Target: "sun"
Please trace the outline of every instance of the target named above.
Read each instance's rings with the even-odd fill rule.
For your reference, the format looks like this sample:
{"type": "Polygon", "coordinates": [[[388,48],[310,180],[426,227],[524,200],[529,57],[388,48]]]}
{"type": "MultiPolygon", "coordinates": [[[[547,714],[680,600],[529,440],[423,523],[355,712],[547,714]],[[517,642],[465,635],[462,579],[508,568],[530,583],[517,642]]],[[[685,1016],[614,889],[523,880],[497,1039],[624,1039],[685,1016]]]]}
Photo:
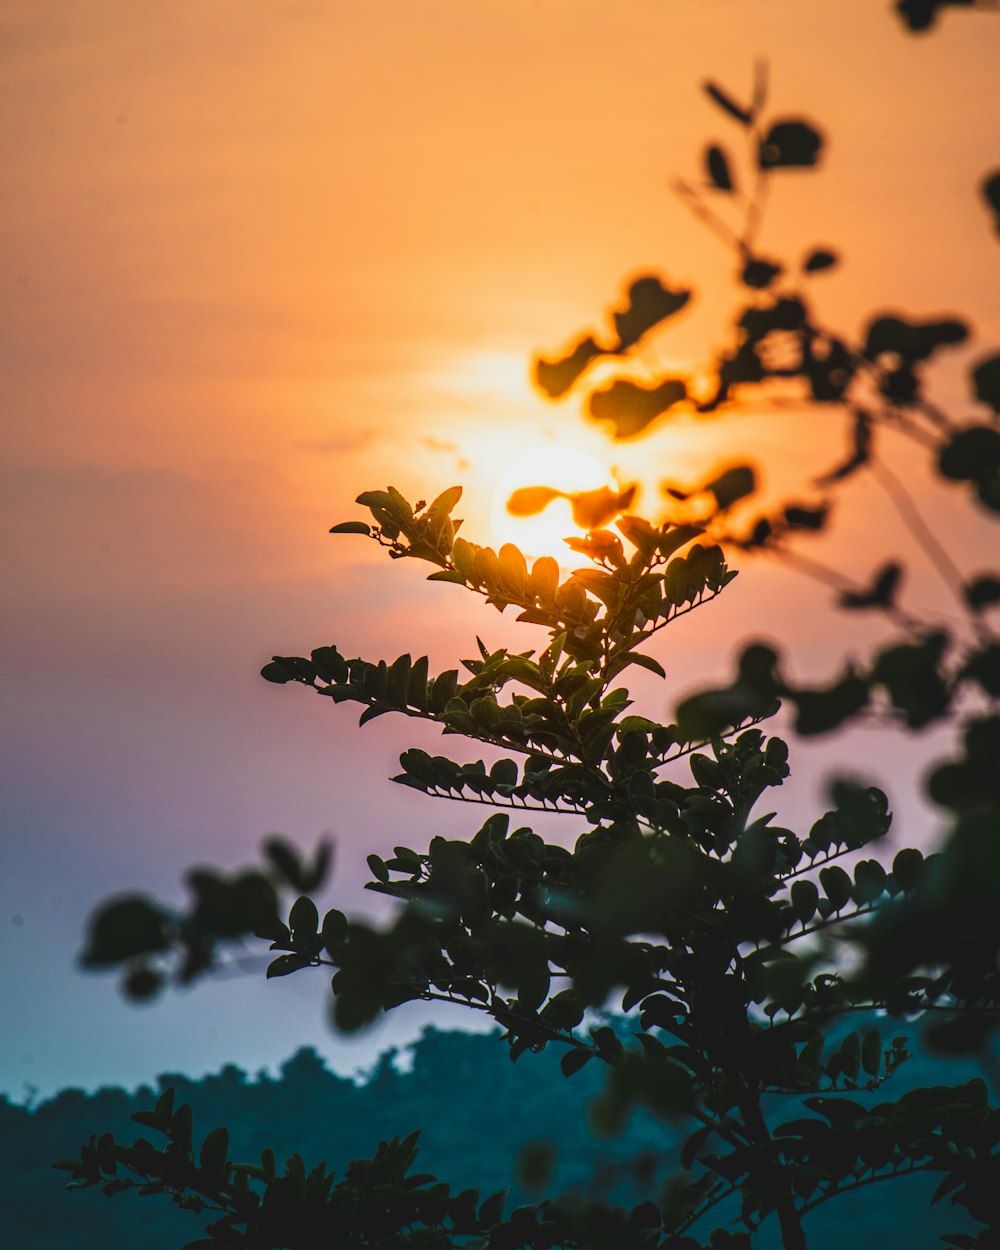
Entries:
{"type": "Polygon", "coordinates": [[[505,543],[514,543],[530,560],[549,554],[564,564],[579,562],[563,541],[565,537],[579,535],[584,532],[572,519],[569,501],[557,497],[536,516],[512,516],[506,505],[513,493],[526,487],[545,486],[565,493],[594,490],[603,487],[618,489],[613,472],[595,456],[577,448],[553,445],[531,450],[513,461],[495,480],[491,511],[492,543],[498,548],[505,543]]]}

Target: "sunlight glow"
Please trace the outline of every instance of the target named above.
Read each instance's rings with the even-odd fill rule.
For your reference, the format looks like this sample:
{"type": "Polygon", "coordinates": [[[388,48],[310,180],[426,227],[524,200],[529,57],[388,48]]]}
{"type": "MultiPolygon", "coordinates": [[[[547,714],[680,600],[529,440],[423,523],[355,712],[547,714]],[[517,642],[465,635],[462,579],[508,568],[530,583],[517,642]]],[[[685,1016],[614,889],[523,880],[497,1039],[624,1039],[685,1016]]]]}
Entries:
{"type": "Polygon", "coordinates": [[[538,448],[518,458],[496,479],[491,512],[492,543],[498,546],[508,542],[516,544],[529,559],[551,554],[563,564],[579,564],[579,558],[570,552],[562,539],[584,532],[573,520],[569,503],[563,499],[556,499],[537,516],[516,517],[507,512],[507,501],[515,490],[531,486],[548,486],[567,492],[590,490],[603,486],[616,487],[614,473],[594,456],[577,448],[554,445],[538,448]]]}

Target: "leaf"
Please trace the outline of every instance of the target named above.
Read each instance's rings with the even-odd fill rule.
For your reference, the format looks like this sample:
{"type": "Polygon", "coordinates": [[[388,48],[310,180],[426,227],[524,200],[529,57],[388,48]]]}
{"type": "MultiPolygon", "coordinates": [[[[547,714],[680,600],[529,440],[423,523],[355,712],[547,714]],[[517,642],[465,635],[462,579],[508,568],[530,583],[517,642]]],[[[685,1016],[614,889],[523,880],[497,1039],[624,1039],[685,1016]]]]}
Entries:
{"type": "Polygon", "coordinates": [[[758,258],[753,258],[747,261],[740,275],[741,282],[751,289],[760,290],[766,289],[782,272],[782,265],[758,258]]]}
{"type": "Polygon", "coordinates": [[[972,425],[959,430],[943,448],[939,456],[939,469],[944,476],[954,480],[978,480],[1000,465],[1000,431],[984,425],[972,425]]]}
{"type": "Polygon", "coordinates": [[[540,485],[524,487],[517,490],[507,499],[506,510],[510,515],[518,517],[525,517],[537,515],[556,499],[562,497],[562,492],[547,486],[540,485]]]}
{"type": "Polygon", "coordinates": [[[624,310],[613,313],[613,319],[618,338],[617,352],[624,352],[637,343],[652,328],[677,313],[686,306],[690,299],[691,291],[684,289],[671,290],[656,275],[645,275],[633,281],[627,291],[628,302],[624,310]]]}
{"type": "Polygon", "coordinates": [[[815,913],[819,897],[819,889],[813,881],[806,879],[800,879],[793,883],[790,890],[791,906],[796,918],[804,925],[808,923],[815,913]]]}
{"type": "Polygon", "coordinates": [[[773,124],[768,132],[761,140],[758,153],[758,162],[761,169],[766,171],[777,168],[812,168],[818,163],[823,141],[821,133],[808,123],[800,119],[786,119],[773,124]]]}
{"type": "Polygon", "coordinates": [[[1000,603],[1000,578],[989,574],[984,574],[975,578],[966,584],[964,588],[964,594],[966,601],[971,608],[978,610],[1000,603]]]}
{"type": "Polygon", "coordinates": [[[277,957],[271,961],[266,970],[266,979],[271,979],[288,975],[308,966],[311,962],[311,957],[307,955],[298,953],[289,953],[277,957]]]}
{"type": "Polygon", "coordinates": [[[461,498],[463,493],[463,488],[458,484],[447,489],[437,496],[426,510],[427,516],[438,523],[450,514],[461,498]]]}
{"type": "Polygon", "coordinates": [[[986,176],[981,185],[981,190],[984,200],[994,216],[994,227],[1000,235],[1000,170],[996,170],[986,176]]]}
{"type": "Polygon", "coordinates": [[[467,579],[461,572],[457,570],[441,570],[427,576],[426,580],[430,581],[451,583],[465,586],[467,583],[467,579]]]}
{"type": "Polygon", "coordinates": [[[881,1069],[882,1051],[880,1033],[874,1028],[866,1031],[861,1047],[861,1064],[865,1072],[873,1077],[877,1077],[881,1069]]]}
{"type": "Polygon", "coordinates": [[[633,438],[644,432],[655,419],[686,398],[687,392],[685,383],[679,379],[668,379],[656,385],[646,386],[624,379],[618,379],[602,389],[592,392],[588,400],[588,413],[594,420],[608,422],[613,426],[612,436],[618,441],[633,438]]]}
{"type": "Polygon", "coordinates": [[[371,535],[371,526],[365,522],[355,521],[348,521],[334,525],[328,532],[332,534],[359,534],[369,536],[371,535]]]}
{"type": "Polygon", "coordinates": [[[720,87],[712,81],[706,80],[702,85],[705,92],[719,107],[731,117],[745,126],[749,126],[753,120],[750,111],[741,107],[720,87]]]}
{"type": "Polygon", "coordinates": [[[756,486],[754,469],[745,465],[739,465],[725,471],[706,485],[704,489],[715,497],[718,510],[726,510],[741,499],[751,494],[756,486]]]}
{"type": "Polygon", "coordinates": [[[367,864],[374,877],[381,883],[385,883],[389,881],[389,871],[384,861],[377,855],[373,853],[367,856],[367,864]]]}
{"type": "Polygon", "coordinates": [[[577,1072],[594,1057],[592,1051],[576,1048],[565,1051],[560,1060],[560,1067],[564,1076],[568,1078],[577,1072]]]}
{"type": "Polygon", "coordinates": [[[973,368],[971,375],[974,392],[979,400],[993,408],[994,412],[1000,415],[1000,352],[980,361],[973,368]]]}
{"type": "Polygon", "coordinates": [[[593,359],[603,354],[603,350],[592,337],[588,336],[579,341],[566,356],[550,361],[538,357],[535,362],[534,374],[536,385],[551,399],[560,398],[569,391],[593,359]]]}
{"type": "Polygon", "coordinates": [[[629,658],[631,663],[648,670],[662,678],[666,678],[666,672],[661,664],[651,657],[639,652],[631,652],[629,658]]]}
{"type": "Polygon", "coordinates": [[[837,911],[841,910],[850,899],[852,891],[852,882],[848,872],[836,865],[821,869],[819,875],[820,883],[824,892],[837,911]]]}
{"type": "Polygon", "coordinates": [[[802,265],[803,271],[807,273],[816,273],[831,269],[839,263],[839,258],[837,253],[831,250],[823,248],[816,248],[807,255],[802,265]]]}
{"type": "Polygon", "coordinates": [[[229,1133],[225,1127],[218,1127],[209,1132],[203,1142],[199,1157],[200,1167],[214,1177],[220,1176],[223,1172],[227,1160],[229,1145],[229,1133]]]}
{"type": "Polygon", "coordinates": [[[525,1190],[537,1190],[546,1187],[551,1181],[554,1167],[555,1151],[553,1143],[547,1140],[541,1140],[524,1145],[517,1156],[516,1175],[518,1183],[525,1190]]]}
{"type": "Polygon", "coordinates": [[[709,180],[716,189],[727,192],[734,191],[734,184],[728,159],[723,149],[715,145],[711,145],[705,151],[705,165],[709,180]]]}
{"type": "Polygon", "coordinates": [[[888,609],[893,607],[902,576],[903,570],[898,563],[890,562],[879,570],[868,587],[860,591],[845,591],[840,594],[838,601],[840,607],[850,610],[855,610],[873,608],[888,609]]]}
{"type": "Polygon", "coordinates": [[[289,917],[289,925],[295,941],[303,935],[312,935],[316,933],[319,925],[319,917],[318,910],[314,902],[308,896],[300,896],[291,907],[289,917]]]}

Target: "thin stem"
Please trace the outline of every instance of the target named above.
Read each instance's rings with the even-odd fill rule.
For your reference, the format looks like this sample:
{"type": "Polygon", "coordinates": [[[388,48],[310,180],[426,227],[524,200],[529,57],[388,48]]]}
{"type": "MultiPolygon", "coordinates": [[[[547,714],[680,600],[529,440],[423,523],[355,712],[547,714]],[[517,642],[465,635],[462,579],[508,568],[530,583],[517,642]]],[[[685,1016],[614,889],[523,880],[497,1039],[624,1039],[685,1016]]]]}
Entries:
{"type": "Polygon", "coordinates": [[[937,570],[942,579],[955,594],[961,603],[965,603],[963,590],[964,579],[959,569],[923,519],[911,496],[899,480],[884,463],[872,461],[869,466],[871,474],[891,500],[914,539],[937,570]]]}

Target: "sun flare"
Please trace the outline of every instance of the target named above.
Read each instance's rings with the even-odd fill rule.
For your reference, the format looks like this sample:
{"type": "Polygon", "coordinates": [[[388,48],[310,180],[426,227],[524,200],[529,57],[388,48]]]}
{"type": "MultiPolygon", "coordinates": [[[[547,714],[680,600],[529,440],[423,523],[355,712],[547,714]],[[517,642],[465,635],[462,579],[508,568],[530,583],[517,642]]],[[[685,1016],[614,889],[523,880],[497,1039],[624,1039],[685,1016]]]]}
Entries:
{"type": "Polygon", "coordinates": [[[585,532],[573,521],[569,501],[557,497],[536,516],[515,516],[508,511],[507,503],[514,492],[529,487],[547,486],[566,493],[593,490],[603,487],[617,488],[614,473],[595,456],[576,448],[553,445],[532,450],[514,461],[496,480],[492,499],[491,526],[494,545],[513,542],[531,559],[550,554],[563,564],[577,561],[562,539],[585,532]]]}

